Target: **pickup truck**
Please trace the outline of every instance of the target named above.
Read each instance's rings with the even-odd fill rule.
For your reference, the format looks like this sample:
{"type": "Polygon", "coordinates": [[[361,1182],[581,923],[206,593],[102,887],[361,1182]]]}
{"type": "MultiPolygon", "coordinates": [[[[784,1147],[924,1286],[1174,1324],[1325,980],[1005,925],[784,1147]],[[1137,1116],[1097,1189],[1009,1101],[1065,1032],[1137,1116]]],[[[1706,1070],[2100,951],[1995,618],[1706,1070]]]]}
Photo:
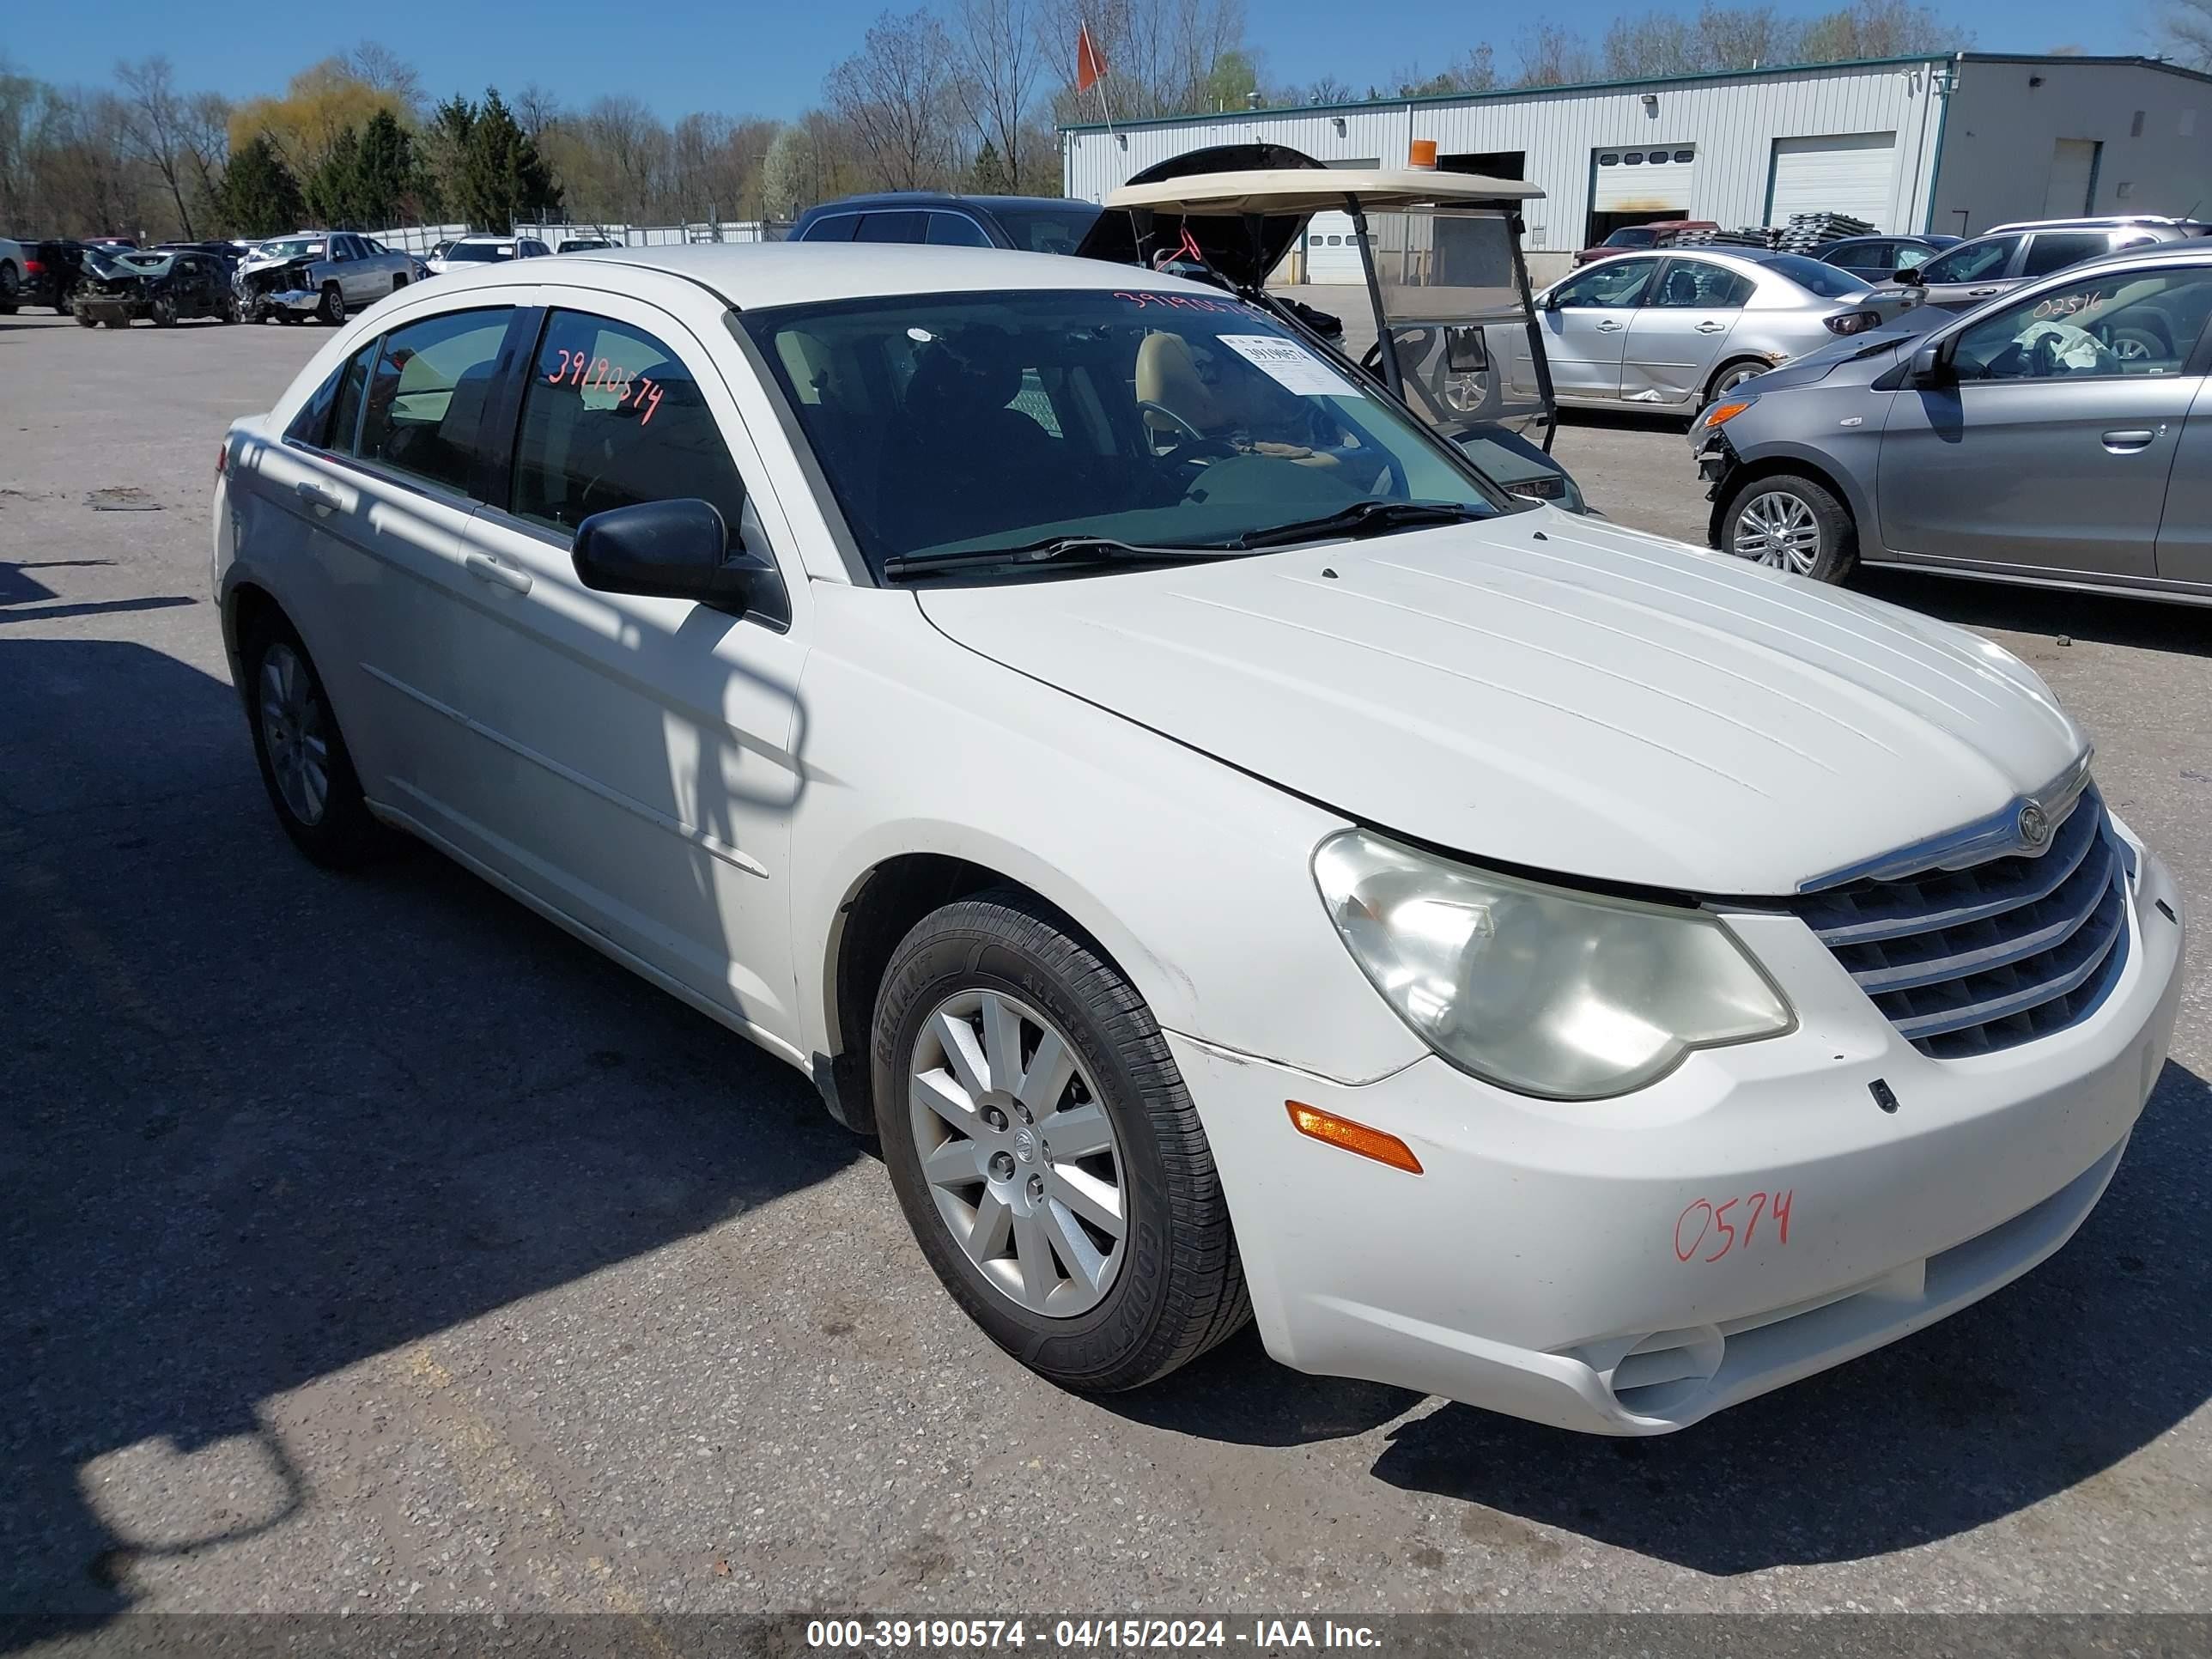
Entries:
{"type": "Polygon", "coordinates": [[[372,239],[354,233],[303,231],[263,243],[240,264],[234,282],[242,313],[248,320],[262,321],[272,315],[287,323],[313,315],[332,325],[343,323],[347,315],[405,286],[415,278],[417,267],[411,255],[390,251],[372,239]]]}

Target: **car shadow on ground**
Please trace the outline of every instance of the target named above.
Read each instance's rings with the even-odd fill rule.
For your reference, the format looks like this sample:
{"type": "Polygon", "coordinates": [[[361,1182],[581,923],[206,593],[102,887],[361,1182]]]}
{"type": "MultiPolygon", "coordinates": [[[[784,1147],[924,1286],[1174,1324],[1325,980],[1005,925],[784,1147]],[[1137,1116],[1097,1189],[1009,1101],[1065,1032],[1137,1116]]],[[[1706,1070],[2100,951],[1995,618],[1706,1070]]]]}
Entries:
{"type": "Polygon", "coordinates": [[[10,942],[0,957],[1,1250],[12,1281],[0,1321],[0,1612],[12,1615],[0,1644],[94,1626],[131,1605],[131,1564],[207,1548],[283,1524],[313,1498],[267,1419],[271,1397],[364,1361],[391,1365],[436,1332],[717,1224],[833,1175],[859,1153],[799,1075],[428,852],[404,850],[360,876],[337,877],[309,866],[279,834],[260,789],[236,696],[219,680],[137,644],[0,638],[0,896],[10,942]],[[155,1519],[102,1511],[100,1465],[109,1458],[192,1459],[245,1468],[243,1488],[181,1475],[155,1519]]]}
{"type": "MultiPolygon", "coordinates": [[[[2204,1170],[2212,1167],[2212,1088],[2190,1070],[2169,1061],[2107,1195],[2063,1251],[1992,1297],[1901,1342],[1662,1438],[1617,1439],[1565,1433],[1447,1401],[1397,1425],[1372,1474],[1394,1486],[1438,1494],[1468,1504],[1464,1529],[1484,1536],[1498,1511],[1716,1576],[1873,1557],[1959,1535],[2102,1478],[2212,1398],[2212,1252],[2203,1241],[2204,1170]]],[[[1242,1443],[1279,1447],[1360,1435],[1418,1407],[1420,1396],[1371,1384],[1304,1376],[1271,1363],[1250,1331],[1159,1388],[1106,1402],[1126,1416],[1159,1428],[1242,1443]]]]}
{"type": "Polygon", "coordinates": [[[2185,654],[2212,655],[2212,635],[2204,626],[2206,612],[2202,607],[2172,602],[1993,582],[1917,571],[1860,568],[1850,579],[1853,590],[1954,623],[1981,629],[2008,630],[2185,654]]]}

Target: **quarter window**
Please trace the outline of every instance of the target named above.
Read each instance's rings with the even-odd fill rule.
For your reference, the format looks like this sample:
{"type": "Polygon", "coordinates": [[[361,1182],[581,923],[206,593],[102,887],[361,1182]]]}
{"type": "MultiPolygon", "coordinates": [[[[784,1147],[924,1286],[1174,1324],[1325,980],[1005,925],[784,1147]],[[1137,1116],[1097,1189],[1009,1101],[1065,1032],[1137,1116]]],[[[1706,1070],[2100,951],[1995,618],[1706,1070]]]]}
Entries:
{"type": "Polygon", "coordinates": [[[664,342],[641,329],[590,313],[556,310],[548,321],[524,395],[514,474],[513,511],[517,516],[569,534],[593,514],[646,501],[700,497],[717,507],[734,536],[744,506],[744,486],[714,417],[690,371],[664,342]]]}
{"type": "Polygon", "coordinates": [[[284,436],[292,441],[343,453],[350,452],[362,390],[378,346],[373,342],[333,374],[313,393],[289,426],[284,436]]]}
{"type": "Polygon", "coordinates": [[[483,425],[494,387],[501,349],[514,313],[510,307],[447,313],[398,330],[386,337],[368,380],[359,454],[463,494],[472,493],[483,452],[483,425]]]}
{"type": "Polygon", "coordinates": [[[939,211],[929,214],[927,240],[932,245],[982,247],[993,246],[980,226],[965,214],[939,211]]]}

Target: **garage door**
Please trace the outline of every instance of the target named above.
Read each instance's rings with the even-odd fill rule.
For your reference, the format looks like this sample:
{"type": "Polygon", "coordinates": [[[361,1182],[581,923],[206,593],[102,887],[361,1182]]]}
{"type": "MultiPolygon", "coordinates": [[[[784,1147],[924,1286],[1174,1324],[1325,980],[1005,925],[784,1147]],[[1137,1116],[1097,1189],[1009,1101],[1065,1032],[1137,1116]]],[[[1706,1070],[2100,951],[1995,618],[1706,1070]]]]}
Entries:
{"type": "Polygon", "coordinates": [[[1895,188],[1897,153],[1893,131],[1777,139],[1774,144],[1767,224],[1784,226],[1793,215],[1802,213],[1844,214],[1871,224],[1878,231],[1890,231],[1895,188]]]}
{"type": "Polygon", "coordinates": [[[1339,211],[1325,211],[1314,214],[1307,232],[1306,282],[1324,284],[1361,284],[1364,280],[1362,260],[1350,215],[1339,211]]]}
{"type": "Polygon", "coordinates": [[[1635,147],[1611,148],[1596,150],[1592,207],[1593,213],[1688,216],[1696,150],[1691,145],[1640,144],[1635,147]]]}

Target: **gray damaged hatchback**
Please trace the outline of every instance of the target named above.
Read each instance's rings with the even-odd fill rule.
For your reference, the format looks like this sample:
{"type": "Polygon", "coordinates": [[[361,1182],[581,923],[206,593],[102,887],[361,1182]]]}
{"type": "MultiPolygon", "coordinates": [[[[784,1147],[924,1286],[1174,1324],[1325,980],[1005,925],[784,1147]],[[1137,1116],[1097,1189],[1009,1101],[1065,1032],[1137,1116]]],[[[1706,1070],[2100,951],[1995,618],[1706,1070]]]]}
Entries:
{"type": "Polygon", "coordinates": [[[2064,587],[2094,587],[2212,604],[2212,240],[2132,249],[2023,286],[1962,316],[1931,307],[1905,313],[1884,331],[1836,343],[1743,384],[1702,412],[1689,437],[1714,503],[1708,538],[1723,551],[1818,579],[1839,582],[1860,562],[2064,587]]]}

